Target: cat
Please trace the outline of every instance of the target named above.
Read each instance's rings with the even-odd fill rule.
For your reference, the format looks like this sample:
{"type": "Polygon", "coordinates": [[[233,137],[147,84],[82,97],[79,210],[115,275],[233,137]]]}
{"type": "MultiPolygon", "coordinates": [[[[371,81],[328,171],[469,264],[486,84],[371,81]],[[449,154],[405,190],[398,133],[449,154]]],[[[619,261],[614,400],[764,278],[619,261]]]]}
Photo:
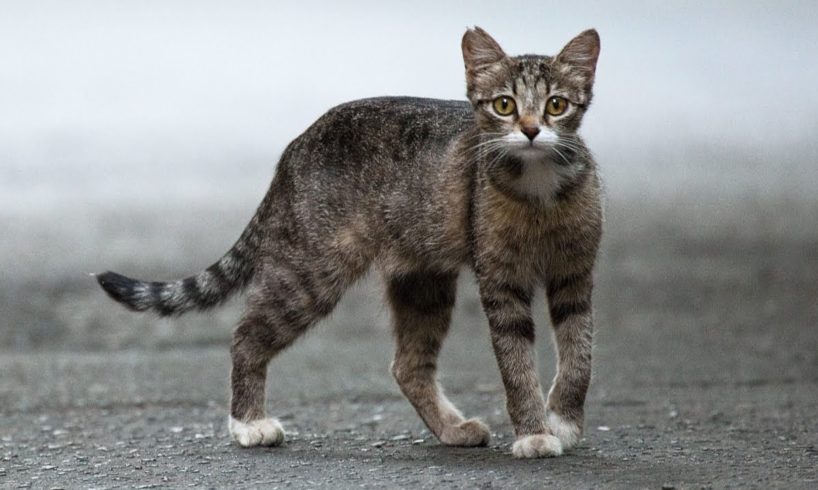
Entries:
{"type": "Polygon", "coordinates": [[[585,399],[591,377],[593,268],[602,233],[601,182],[592,156],[577,132],[591,101],[600,43],[596,30],[583,31],[554,56],[508,56],[488,33],[477,26],[463,34],[462,45],[468,102],[399,97],[363,99],[332,108],[285,148],[270,187],[256,213],[233,247],[217,262],[195,276],[173,282],[145,282],[109,272],[96,276],[100,285],[115,300],[136,311],[150,310],[164,316],[215,307],[237,291],[248,290],[246,309],[233,334],[229,433],[240,446],[275,446],[285,441],[281,423],[265,416],[265,384],[268,362],[332,310],[346,289],[375,265],[383,276],[397,347],[391,370],[402,391],[431,432],[446,446],[483,446],[489,442],[490,430],[479,418],[467,419],[446,397],[436,380],[437,356],[449,328],[459,270],[468,265],[474,272],[506,394],[507,408],[516,437],[511,454],[523,458],[557,456],[577,445],[582,435],[585,399]],[[543,395],[535,364],[531,302],[534,291],[544,286],[558,355],[557,373],[547,397],[543,395]]]}

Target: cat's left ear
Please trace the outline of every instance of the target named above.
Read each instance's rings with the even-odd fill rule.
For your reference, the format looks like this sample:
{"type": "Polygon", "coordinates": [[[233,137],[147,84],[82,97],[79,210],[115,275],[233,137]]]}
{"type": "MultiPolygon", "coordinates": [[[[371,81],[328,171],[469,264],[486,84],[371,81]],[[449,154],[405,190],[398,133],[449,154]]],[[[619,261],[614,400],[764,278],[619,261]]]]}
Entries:
{"type": "Polygon", "coordinates": [[[557,62],[570,66],[578,71],[585,79],[586,86],[590,88],[593,84],[597,62],[600,52],[600,39],[596,29],[590,29],[581,33],[569,42],[556,57],[557,62]]]}

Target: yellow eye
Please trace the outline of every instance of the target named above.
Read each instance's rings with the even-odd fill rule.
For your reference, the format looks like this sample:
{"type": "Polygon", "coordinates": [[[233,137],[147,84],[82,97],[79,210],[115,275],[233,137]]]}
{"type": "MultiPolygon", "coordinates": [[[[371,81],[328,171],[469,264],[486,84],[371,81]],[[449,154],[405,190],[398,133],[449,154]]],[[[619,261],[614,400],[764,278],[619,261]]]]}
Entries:
{"type": "Polygon", "coordinates": [[[560,115],[564,113],[568,107],[568,101],[562,97],[554,96],[547,101],[546,106],[546,111],[549,115],[554,116],[560,115]]]}
{"type": "Polygon", "coordinates": [[[514,99],[510,97],[504,96],[495,98],[493,102],[493,107],[496,113],[502,116],[507,116],[512,114],[515,112],[516,106],[514,99]]]}

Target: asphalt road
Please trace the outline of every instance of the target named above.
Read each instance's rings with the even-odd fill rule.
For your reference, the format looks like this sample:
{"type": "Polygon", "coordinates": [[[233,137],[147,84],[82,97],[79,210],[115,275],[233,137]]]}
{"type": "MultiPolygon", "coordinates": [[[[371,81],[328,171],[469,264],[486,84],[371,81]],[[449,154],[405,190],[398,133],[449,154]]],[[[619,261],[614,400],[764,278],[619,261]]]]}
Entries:
{"type": "MultiPolygon", "coordinates": [[[[243,450],[229,443],[226,429],[229,361],[227,350],[230,326],[241,310],[238,301],[212,316],[197,315],[174,322],[135,316],[110,305],[89,279],[73,272],[46,279],[14,282],[4,288],[0,389],[0,488],[151,488],[155,487],[276,488],[818,488],[818,240],[800,235],[717,232],[711,227],[701,233],[667,222],[633,224],[629,214],[614,210],[598,272],[595,373],[588,401],[585,434],[580,446],[564,458],[516,461],[510,454],[512,435],[486,325],[470,277],[463,276],[453,330],[442,355],[441,380],[454,402],[469,416],[481,416],[493,429],[489,448],[444,448],[427,432],[388,374],[392,343],[377,281],[371,278],[352,290],[334,315],[270,365],[267,409],[284,423],[289,439],[281,448],[243,450]]],[[[553,374],[553,357],[544,306],[539,302],[539,359],[544,385],[553,374]]],[[[136,273],[138,259],[120,262],[136,273]]],[[[164,261],[149,264],[161,270],[164,261]]]]}

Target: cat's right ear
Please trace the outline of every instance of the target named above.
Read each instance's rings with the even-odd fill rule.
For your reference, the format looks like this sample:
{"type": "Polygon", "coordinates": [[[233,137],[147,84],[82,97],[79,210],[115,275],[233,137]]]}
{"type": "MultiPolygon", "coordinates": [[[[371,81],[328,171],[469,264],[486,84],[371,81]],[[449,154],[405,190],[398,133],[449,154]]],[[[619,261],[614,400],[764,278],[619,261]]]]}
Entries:
{"type": "Polygon", "coordinates": [[[485,31],[479,27],[467,30],[463,37],[461,45],[462,52],[467,75],[467,78],[471,78],[482,69],[500,61],[506,57],[506,55],[498,43],[485,31]]]}

